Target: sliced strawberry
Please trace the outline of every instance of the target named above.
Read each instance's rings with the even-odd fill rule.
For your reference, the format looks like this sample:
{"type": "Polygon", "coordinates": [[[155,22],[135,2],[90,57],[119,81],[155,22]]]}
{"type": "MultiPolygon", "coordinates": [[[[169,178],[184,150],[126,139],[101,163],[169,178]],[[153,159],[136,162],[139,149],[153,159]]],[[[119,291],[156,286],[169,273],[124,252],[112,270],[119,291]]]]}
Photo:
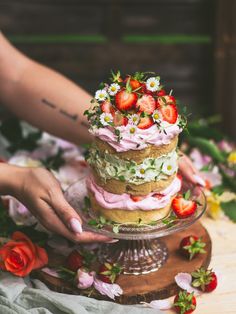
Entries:
{"type": "Polygon", "coordinates": [[[160,108],[161,113],[164,121],[166,121],[171,124],[173,124],[177,121],[178,115],[177,107],[173,104],[168,104],[170,105],[165,105],[160,108]]]}
{"type": "Polygon", "coordinates": [[[100,106],[101,110],[106,113],[111,113],[112,115],[115,111],[115,110],[109,101],[104,101],[100,106]]]}
{"type": "Polygon", "coordinates": [[[192,286],[196,288],[199,288],[203,291],[207,292],[211,292],[216,289],[218,283],[216,273],[211,270],[206,269],[203,267],[202,267],[191,273],[193,279],[192,284],[192,286]]]}
{"type": "Polygon", "coordinates": [[[127,77],[124,82],[127,83],[128,79],[130,78],[129,85],[131,86],[132,90],[135,90],[142,86],[142,82],[141,84],[138,80],[134,79],[132,79],[129,77],[127,77]]]}
{"type": "Polygon", "coordinates": [[[139,119],[141,120],[140,121],[138,125],[136,126],[140,129],[147,129],[153,125],[154,123],[152,118],[150,117],[144,117],[139,119]]]}
{"type": "Polygon", "coordinates": [[[140,196],[130,195],[130,197],[134,202],[138,202],[141,201],[147,197],[145,196],[140,196]]]}
{"type": "Polygon", "coordinates": [[[115,98],[116,106],[119,110],[124,111],[128,110],[133,108],[137,101],[137,94],[131,92],[131,93],[123,89],[116,94],[115,98]]]}
{"type": "Polygon", "coordinates": [[[174,198],[172,202],[172,207],[177,217],[181,218],[185,218],[189,217],[194,214],[197,208],[197,205],[195,201],[189,200],[184,199],[182,196],[178,196],[174,198]]]}
{"type": "Polygon", "coordinates": [[[123,126],[121,125],[126,126],[128,123],[128,118],[126,117],[122,114],[118,112],[115,112],[114,116],[113,114],[113,121],[115,126],[123,126]]]}
{"type": "Polygon", "coordinates": [[[139,111],[144,112],[148,114],[152,114],[156,108],[156,102],[154,98],[150,95],[144,95],[139,99],[138,100],[136,104],[136,107],[139,111]]]}
{"type": "Polygon", "coordinates": [[[66,260],[66,266],[71,270],[75,272],[83,265],[84,259],[82,255],[76,250],[73,250],[69,255],[66,260]]]}
{"type": "Polygon", "coordinates": [[[166,93],[164,89],[161,89],[161,90],[157,92],[157,96],[161,97],[166,95],[166,93]]]}
{"type": "Polygon", "coordinates": [[[158,199],[162,199],[165,195],[161,193],[156,193],[151,196],[154,197],[158,199]]]}
{"type": "Polygon", "coordinates": [[[168,104],[174,104],[175,106],[176,102],[176,101],[174,97],[170,95],[166,95],[162,96],[160,95],[157,100],[158,106],[159,107],[161,107],[168,104]]]}

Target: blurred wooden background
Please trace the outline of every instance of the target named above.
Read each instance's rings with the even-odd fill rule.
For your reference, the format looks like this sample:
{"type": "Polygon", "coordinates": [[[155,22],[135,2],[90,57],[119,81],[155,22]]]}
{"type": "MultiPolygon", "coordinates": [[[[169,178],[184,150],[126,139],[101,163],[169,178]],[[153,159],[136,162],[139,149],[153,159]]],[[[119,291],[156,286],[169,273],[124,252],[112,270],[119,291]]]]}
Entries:
{"type": "MultiPolygon", "coordinates": [[[[226,3],[222,0],[79,0],[0,0],[0,28],[3,32],[19,49],[32,58],[59,71],[78,83],[93,94],[99,82],[105,80],[109,74],[111,69],[119,69],[126,74],[141,70],[146,71],[154,71],[159,73],[167,90],[172,89],[181,102],[189,106],[189,111],[193,112],[194,116],[205,116],[224,111],[219,103],[219,93],[215,89],[221,85],[222,75],[218,80],[216,66],[222,67],[222,56],[217,55],[216,50],[222,49],[222,42],[216,40],[218,9],[220,3],[226,3]]],[[[233,134],[234,130],[226,123],[228,133],[233,134]]]]}

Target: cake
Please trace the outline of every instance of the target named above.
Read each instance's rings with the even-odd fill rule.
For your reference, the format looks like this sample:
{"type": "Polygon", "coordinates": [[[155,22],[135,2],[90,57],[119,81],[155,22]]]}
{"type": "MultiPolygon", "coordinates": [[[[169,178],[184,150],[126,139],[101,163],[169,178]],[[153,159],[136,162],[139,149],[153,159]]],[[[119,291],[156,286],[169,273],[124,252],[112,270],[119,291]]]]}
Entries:
{"type": "Polygon", "coordinates": [[[178,164],[178,152],[177,147],[179,135],[186,123],[184,117],[179,114],[176,100],[172,93],[167,94],[160,83],[160,77],[153,74],[139,72],[132,75],[128,75],[122,79],[118,71],[117,75],[113,73],[109,83],[102,83],[92,99],[90,109],[85,112],[90,125],[90,133],[94,135],[94,140],[89,150],[87,160],[91,168],[91,174],[87,181],[88,192],[91,204],[91,209],[101,216],[116,223],[143,223],[147,224],[164,218],[169,214],[172,200],[181,189],[181,179],[177,176],[178,164]]]}

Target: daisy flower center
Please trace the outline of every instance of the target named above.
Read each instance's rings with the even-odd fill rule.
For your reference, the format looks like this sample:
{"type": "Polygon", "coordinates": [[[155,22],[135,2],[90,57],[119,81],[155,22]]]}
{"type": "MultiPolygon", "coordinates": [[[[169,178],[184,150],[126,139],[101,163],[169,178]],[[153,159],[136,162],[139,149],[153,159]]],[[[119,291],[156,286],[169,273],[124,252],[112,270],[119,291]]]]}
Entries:
{"type": "Polygon", "coordinates": [[[109,116],[105,116],[104,121],[106,122],[110,122],[110,117],[109,116]]]}
{"type": "Polygon", "coordinates": [[[167,170],[170,170],[168,171],[172,170],[172,166],[170,165],[168,165],[167,168],[167,170]]]}
{"type": "Polygon", "coordinates": [[[140,168],[140,173],[143,174],[145,174],[145,170],[142,168],[141,170],[140,168]]]}
{"type": "Polygon", "coordinates": [[[134,134],[136,129],[133,127],[130,128],[130,133],[133,134],[134,134]]]}
{"type": "Polygon", "coordinates": [[[155,82],[151,82],[150,85],[152,87],[156,86],[155,85],[155,82]]]}
{"type": "Polygon", "coordinates": [[[156,113],[153,115],[154,119],[159,119],[159,115],[160,114],[156,113]]]}

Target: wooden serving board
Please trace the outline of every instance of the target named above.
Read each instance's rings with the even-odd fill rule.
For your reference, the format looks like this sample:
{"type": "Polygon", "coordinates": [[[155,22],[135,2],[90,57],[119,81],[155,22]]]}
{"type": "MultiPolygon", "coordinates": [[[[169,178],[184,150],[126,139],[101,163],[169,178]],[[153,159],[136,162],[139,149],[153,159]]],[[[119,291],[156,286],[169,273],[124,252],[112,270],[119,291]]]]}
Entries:
{"type": "MultiPolygon", "coordinates": [[[[144,275],[120,275],[117,282],[120,285],[124,292],[122,296],[116,299],[117,303],[128,304],[134,304],[139,303],[142,301],[149,302],[155,299],[163,299],[171,296],[177,293],[179,289],[174,280],[175,275],[181,272],[185,272],[189,273],[202,266],[206,267],[210,264],[212,246],[210,237],[206,229],[202,226],[200,222],[197,222],[187,229],[178,233],[162,238],[169,250],[169,257],[167,261],[158,271],[144,275]],[[182,238],[189,235],[196,235],[202,238],[206,245],[205,249],[207,253],[198,255],[191,261],[180,255],[178,250],[179,244],[182,238]]],[[[71,284],[69,284],[60,279],[51,276],[41,271],[35,273],[36,277],[41,280],[53,290],[62,293],[77,294],[81,294],[85,295],[83,290],[79,290],[71,284]]],[[[52,266],[62,265],[64,257],[54,254],[51,258],[49,253],[49,265],[52,266]]],[[[107,298],[96,294],[93,297],[107,300],[107,298]]]]}

